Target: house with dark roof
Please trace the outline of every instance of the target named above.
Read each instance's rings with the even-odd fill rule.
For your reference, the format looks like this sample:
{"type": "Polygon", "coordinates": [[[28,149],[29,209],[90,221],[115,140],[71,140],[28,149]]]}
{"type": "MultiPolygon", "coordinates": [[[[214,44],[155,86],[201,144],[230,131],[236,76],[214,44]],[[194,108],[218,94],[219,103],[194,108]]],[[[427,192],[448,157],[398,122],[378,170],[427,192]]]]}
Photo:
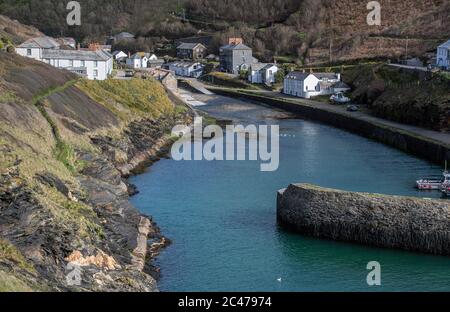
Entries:
{"type": "Polygon", "coordinates": [[[251,48],[242,43],[242,39],[238,38],[230,38],[228,44],[220,48],[220,67],[222,71],[231,73],[236,74],[243,70],[245,71],[249,70],[252,65],[258,62],[253,56],[251,48]]]}
{"type": "Polygon", "coordinates": [[[60,49],[60,44],[55,40],[53,38],[44,36],[45,37],[40,37],[34,38],[27,40],[21,44],[16,48],[16,53],[22,56],[30,58],[41,61],[43,52],[47,50],[51,50],[60,49]]]}
{"type": "Polygon", "coordinates": [[[200,43],[182,43],[177,46],[177,57],[181,59],[185,59],[196,60],[203,59],[206,53],[207,48],[202,44],[200,43]]]}
{"type": "Polygon", "coordinates": [[[345,92],[351,90],[348,85],[341,81],[341,75],[338,73],[310,73],[294,71],[286,75],[284,79],[283,93],[289,95],[305,98],[309,99],[314,96],[334,94],[340,92],[345,92]]]}

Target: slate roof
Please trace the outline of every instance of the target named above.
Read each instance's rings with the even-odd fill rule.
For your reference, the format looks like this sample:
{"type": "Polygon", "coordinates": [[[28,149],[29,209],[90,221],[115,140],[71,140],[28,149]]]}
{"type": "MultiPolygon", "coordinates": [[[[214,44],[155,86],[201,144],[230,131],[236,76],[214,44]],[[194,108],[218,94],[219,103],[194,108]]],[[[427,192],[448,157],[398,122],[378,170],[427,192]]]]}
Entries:
{"type": "Polygon", "coordinates": [[[310,73],[295,71],[291,71],[293,72],[288,73],[285,78],[288,79],[298,80],[302,81],[306,79],[310,74],[310,73]]]}
{"type": "Polygon", "coordinates": [[[221,49],[232,50],[252,50],[252,49],[244,44],[241,43],[236,45],[231,45],[229,44],[221,47],[221,49]]]}
{"type": "Polygon", "coordinates": [[[445,48],[450,49],[450,40],[448,40],[448,41],[440,45],[439,48],[445,48]]]}
{"type": "Polygon", "coordinates": [[[109,60],[112,56],[108,53],[102,50],[92,51],[67,50],[66,50],[44,50],[43,55],[43,59],[58,59],[73,60],[96,61],[105,61],[109,60]]]}
{"type": "Polygon", "coordinates": [[[254,71],[259,71],[266,70],[276,65],[272,63],[256,63],[251,65],[251,70],[254,71]]]}
{"type": "Polygon", "coordinates": [[[182,43],[176,48],[179,49],[191,50],[195,48],[199,45],[200,45],[205,48],[205,46],[203,44],[199,43],[182,43]]]}
{"type": "Polygon", "coordinates": [[[38,38],[33,38],[26,41],[17,47],[20,48],[37,48],[50,49],[59,48],[60,44],[50,37],[36,37],[38,38]]]}
{"type": "Polygon", "coordinates": [[[291,72],[285,77],[289,79],[299,80],[303,81],[304,80],[310,75],[314,75],[317,79],[322,80],[325,78],[330,79],[336,80],[338,78],[337,74],[333,73],[311,73],[294,71],[292,72],[291,72]]]}
{"type": "Polygon", "coordinates": [[[199,64],[201,63],[191,62],[175,62],[166,64],[168,66],[174,66],[179,67],[188,68],[194,65],[199,64]]]}

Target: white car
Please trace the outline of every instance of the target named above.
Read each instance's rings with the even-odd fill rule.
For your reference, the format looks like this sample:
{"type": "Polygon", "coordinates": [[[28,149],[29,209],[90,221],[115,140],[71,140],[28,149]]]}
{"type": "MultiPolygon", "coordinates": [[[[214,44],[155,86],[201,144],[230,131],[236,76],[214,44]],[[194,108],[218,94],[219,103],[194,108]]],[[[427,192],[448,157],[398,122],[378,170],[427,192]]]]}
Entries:
{"type": "Polygon", "coordinates": [[[333,103],[340,104],[346,104],[350,102],[351,100],[350,98],[343,96],[345,95],[341,92],[340,92],[336,94],[335,94],[330,97],[330,99],[333,103]]]}

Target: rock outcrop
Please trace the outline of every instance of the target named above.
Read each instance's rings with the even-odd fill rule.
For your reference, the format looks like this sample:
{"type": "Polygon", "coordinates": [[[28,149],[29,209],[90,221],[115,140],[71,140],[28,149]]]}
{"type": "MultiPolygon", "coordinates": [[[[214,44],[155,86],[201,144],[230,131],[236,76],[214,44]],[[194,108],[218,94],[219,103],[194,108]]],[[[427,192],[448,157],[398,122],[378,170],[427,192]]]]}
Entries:
{"type": "Polygon", "coordinates": [[[356,193],[318,187],[305,184],[295,184],[278,192],[277,215],[280,224],[299,233],[315,237],[363,244],[373,246],[391,248],[442,255],[450,255],[450,205],[447,201],[363,193],[356,193]]]}

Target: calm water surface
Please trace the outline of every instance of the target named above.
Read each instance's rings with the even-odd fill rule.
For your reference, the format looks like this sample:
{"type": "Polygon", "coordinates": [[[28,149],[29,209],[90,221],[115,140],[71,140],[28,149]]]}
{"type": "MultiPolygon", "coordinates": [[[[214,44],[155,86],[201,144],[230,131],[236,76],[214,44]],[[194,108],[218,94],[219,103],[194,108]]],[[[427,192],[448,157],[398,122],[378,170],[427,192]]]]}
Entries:
{"type": "Polygon", "coordinates": [[[153,216],[166,236],[174,243],[162,253],[156,263],[163,270],[159,286],[162,291],[400,291],[450,290],[450,259],[399,251],[395,251],[309,238],[287,232],[276,225],[276,191],[292,183],[305,182],[346,190],[426,197],[440,197],[439,193],[417,192],[413,186],[417,177],[432,174],[440,174],[440,169],[427,162],[393,149],[350,133],[310,121],[290,119],[274,120],[281,113],[270,109],[225,98],[204,96],[199,98],[209,104],[201,108],[216,116],[231,119],[239,123],[272,122],[280,125],[280,166],[278,171],[269,173],[259,172],[259,162],[241,161],[223,162],[191,161],[178,162],[168,159],[158,162],[145,173],[130,180],[139,187],[140,194],[133,198],[134,204],[143,212],[153,216]],[[382,266],[382,287],[369,288],[366,283],[366,266],[369,261],[379,261],[382,266]]]}

